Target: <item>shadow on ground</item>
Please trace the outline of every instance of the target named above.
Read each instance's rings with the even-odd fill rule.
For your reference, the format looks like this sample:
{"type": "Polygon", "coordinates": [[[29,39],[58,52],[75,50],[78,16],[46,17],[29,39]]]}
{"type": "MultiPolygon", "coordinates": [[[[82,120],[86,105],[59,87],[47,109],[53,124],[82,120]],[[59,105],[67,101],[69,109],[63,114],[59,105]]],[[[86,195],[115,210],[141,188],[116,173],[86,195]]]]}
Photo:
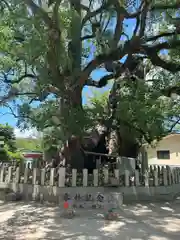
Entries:
{"type": "Polygon", "coordinates": [[[0,203],[0,239],[9,240],[34,240],[39,239],[44,240],[48,239],[67,240],[105,240],[109,239],[128,240],[180,240],[180,201],[177,200],[172,203],[165,203],[124,205],[120,211],[120,216],[118,221],[107,222],[103,218],[101,213],[96,210],[88,211],[83,210],[76,212],[80,215],[72,219],[65,219],[61,217],[60,207],[48,204],[42,205],[35,203],[0,203]]]}

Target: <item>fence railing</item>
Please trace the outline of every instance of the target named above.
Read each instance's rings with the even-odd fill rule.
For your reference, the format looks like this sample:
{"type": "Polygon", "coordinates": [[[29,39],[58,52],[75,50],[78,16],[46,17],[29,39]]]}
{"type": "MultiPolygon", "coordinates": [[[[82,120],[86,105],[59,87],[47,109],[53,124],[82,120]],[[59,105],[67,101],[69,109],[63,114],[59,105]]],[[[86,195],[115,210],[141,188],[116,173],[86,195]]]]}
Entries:
{"type": "Polygon", "coordinates": [[[118,169],[109,170],[108,168],[96,169],[93,170],[93,174],[88,174],[88,169],[83,169],[80,173],[76,169],[60,168],[58,169],[52,168],[47,171],[46,169],[36,169],[38,168],[31,169],[25,168],[24,172],[18,167],[16,168],[11,166],[7,168],[4,167],[0,169],[0,183],[6,182],[7,183],[13,183],[11,182],[38,185],[43,185],[63,187],[72,187],[81,186],[85,187],[92,186],[96,187],[101,186],[123,186],[127,187],[132,186],[165,186],[180,183],[180,168],[176,168],[172,169],[168,166],[150,166],[148,170],[142,175],[140,170],[131,171],[125,170],[123,173],[118,169]]]}

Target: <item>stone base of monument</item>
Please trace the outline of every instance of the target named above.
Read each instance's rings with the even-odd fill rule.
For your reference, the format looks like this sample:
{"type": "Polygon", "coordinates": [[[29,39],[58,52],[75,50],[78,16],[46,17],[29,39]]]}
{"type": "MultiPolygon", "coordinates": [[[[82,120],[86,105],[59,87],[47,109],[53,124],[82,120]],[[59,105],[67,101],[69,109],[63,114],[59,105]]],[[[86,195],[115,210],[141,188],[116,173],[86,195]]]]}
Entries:
{"type": "Polygon", "coordinates": [[[98,201],[97,196],[92,200],[88,201],[83,199],[79,200],[72,200],[72,205],[73,209],[109,209],[114,208],[118,209],[122,206],[123,202],[123,194],[118,192],[112,192],[110,193],[104,193],[100,194],[102,198],[101,201],[98,201]]]}
{"type": "Polygon", "coordinates": [[[67,200],[62,200],[64,199],[61,195],[61,199],[59,196],[59,206],[62,211],[63,211],[62,215],[65,217],[73,218],[71,217],[77,216],[77,212],[81,214],[88,214],[92,212],[98,212],[103,214],[109,210],[110,209],[117,209],[117,212],[122,207],[123,201],[123,194],[114,190],[115,189],[105,189],[105,190],[101,192],[97,192],[93,194],[90,191],[89,195],[91,195],[91,198],[87,198],[87,193],[81,195],[79,199],[75,198],[74,196],[69,194],[69,199],[67,200]],[[76,211],[76,213],[72,212],[76,211]]]}

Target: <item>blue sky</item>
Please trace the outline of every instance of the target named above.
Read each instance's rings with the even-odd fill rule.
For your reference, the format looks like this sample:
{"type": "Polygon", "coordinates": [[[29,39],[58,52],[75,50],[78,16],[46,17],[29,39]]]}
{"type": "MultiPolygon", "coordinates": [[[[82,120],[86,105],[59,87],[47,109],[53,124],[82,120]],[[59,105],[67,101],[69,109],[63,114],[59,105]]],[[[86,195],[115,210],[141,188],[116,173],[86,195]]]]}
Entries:
{"type": "MultiPolygon", "coordinates": [[[[17,120],[14,116],[10,114],[10,112],[7,108],[1,107],[0,108],[0,122],[1,124],[5,124],[7,123],[12,126],[15,127],[16,127],[16,124],[17,120]]],[[[84,87],[82,95],[83,95],[83,103],[86,103],[89,97],[93,95],[93,91],[97,88],[88,87],[84,87]]],[[[133,31],[133,27],[135,23],[135,20],[133,19],[131,20],[127,20],[123,23],[126,25],[126,30],[125,32],[130,36],[131,36],[133,31]]],[[[95,70],[92,74],[93,79],[98,80],[104,75],[105,75],[105,71],[101,70],[95,70]]],[[[110,84],[107,85],[107,86],[101,89],[98,89],[98,91],[102,92],[106,91],[110,88],[110,84]]]]}

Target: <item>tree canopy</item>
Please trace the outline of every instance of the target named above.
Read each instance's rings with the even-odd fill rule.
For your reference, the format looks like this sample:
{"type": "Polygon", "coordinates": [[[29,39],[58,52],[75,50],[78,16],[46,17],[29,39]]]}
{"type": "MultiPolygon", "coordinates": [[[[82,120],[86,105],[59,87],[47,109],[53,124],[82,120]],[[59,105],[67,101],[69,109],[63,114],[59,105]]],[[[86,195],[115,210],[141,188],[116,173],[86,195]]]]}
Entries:
{"type": "Polygon", "coordinates": [[[105,118],[109,123],[110,109],[105,112],[103,120],[99,118],[102,107],[98,102],[93,109],[82,106],[82,91],[85,86],[101,89],[113,80],[111,93],[109,97],[116,100],[116,109],[112,123],[122,132],[129,132],[130,136],[134,135],[141,141],[145,140],[151,142],[153,138],[157,138],[167,132],[168,124],[170,130],[179,118],[179,102],[169,98],[174,93],[180,94],[180,87],[177,73],[180,69],[179,59],[180,39],[179,1],[139,0],[135,1],[117,0],[96,0],[82,1],[78,0],[54,1],[13,0],[9,1],[3,0],[1,4],[0,28],[0,47],[1,85],[0,104],[9,107],[21,126],[28,127],[34,126],[44,131],[48,141],[57,143],[57,138],[65,140],[72,134],[81,135],[93,126],[93,122],[102,122],[105,118]],[[102,76],[97,80],[95,76],[95,71],[100,71],[102,76]],[[15,101],[15,109],[8,105],[11,100],[15,101]],[[48,140],[49,133],[54,136],[48,140]]]}

